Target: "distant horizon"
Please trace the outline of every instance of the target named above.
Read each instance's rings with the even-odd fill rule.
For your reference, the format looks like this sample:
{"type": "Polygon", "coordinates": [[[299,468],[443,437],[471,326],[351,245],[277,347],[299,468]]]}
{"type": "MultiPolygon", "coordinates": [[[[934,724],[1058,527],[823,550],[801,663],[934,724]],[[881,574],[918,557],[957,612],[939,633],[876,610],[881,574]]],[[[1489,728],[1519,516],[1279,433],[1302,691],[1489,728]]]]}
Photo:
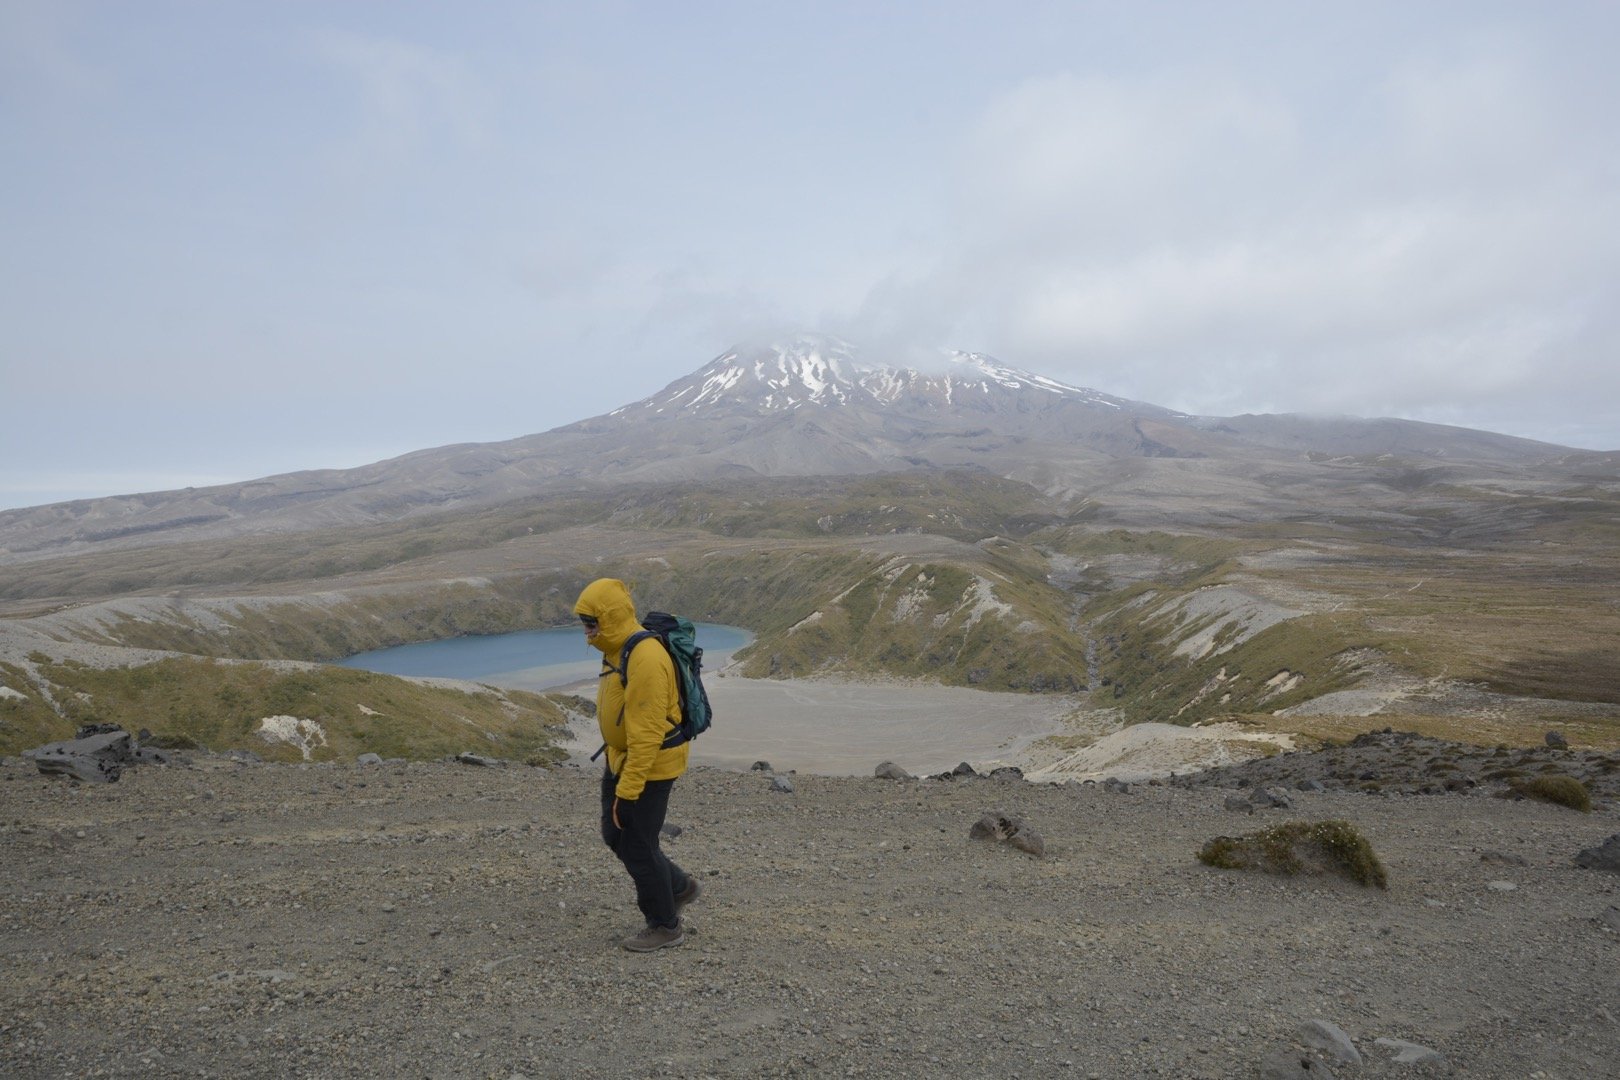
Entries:
{"type": "MultiPolygon", "coordinates": [[[[64,503],[165,494],[188,490],[224,487],[298,473],[351,470],[379,464],[415,453],[456,445],[480,445],[501,443],[536,435],[584,421],[606,418],[616,411],[655,394],[670,383],[661,386],[601,413],[567,420],[545,429],[483,439],[462,439],[426,446],[412,446],[345,464],[314,464],[232,477],[211,477],[198,474],[170,474],[170,485],[120,490],[113,490],[105,486],[72,490],[95,493],[68,494],[35,502],[6,502],[22,493],[0,491],[0,512],[32,509],[64,503]]],[[[1431,424],[1523,439],[1574,452],[1609,453],[1620,448],[1603,449],[1577,446],[1523,434],[1404,416],[1361,416],[1352,413],[1320,411],[1284,412],[1187,413],[1198,418],[1218,419],[1246,415],[1271,416],[1298,416],[1315,419],[1386,420],[1431,424]]],[[[723,351],[676,379],[689,376],[720,357],[745,346],[740,344],[723,351]]],[[[1046,374],[997,357],[991,358],[1032,375],[1046,374]]],[[[1101,387],[1076,387],[1116,397],[1122,397],[1101,387]]]]}

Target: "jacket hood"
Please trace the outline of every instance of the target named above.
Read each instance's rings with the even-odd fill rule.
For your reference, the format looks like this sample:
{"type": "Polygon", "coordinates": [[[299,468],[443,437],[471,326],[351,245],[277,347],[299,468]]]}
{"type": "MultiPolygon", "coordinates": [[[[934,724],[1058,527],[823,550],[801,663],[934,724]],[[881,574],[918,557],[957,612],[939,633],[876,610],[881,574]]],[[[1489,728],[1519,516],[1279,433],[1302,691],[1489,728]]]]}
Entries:
{"type": "Polygon", "coordinates": [[[633,600],[628,589],[620,579],[602,578],[592,582],[582,591],[573,608],[575,614],[595,618],[599,624],[599,633],[590,642],[606,655],[616,659],[625,642],[640,628],[633,600]]]}

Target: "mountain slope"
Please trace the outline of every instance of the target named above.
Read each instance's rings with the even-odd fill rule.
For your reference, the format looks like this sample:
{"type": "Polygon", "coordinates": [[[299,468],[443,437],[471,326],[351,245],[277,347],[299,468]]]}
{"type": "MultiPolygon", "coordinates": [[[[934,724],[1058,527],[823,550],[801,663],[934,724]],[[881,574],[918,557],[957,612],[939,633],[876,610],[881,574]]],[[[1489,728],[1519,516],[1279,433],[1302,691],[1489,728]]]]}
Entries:
{"type": "Polygon", "coordinates": [[[1300,484],[1385,487],[1389,471],[1446,465],[1445,482],[1532,485],[1614,477],[1615,462],[1522,439],[1408,421],[1253,416],[1201,418],[1032,375],[980,354],[954,353],[932,371],[868,363],[846,343],[806,334],[775,346],[731,350],[656,394],[599,417],[506,442],[441,446],[355,469],[300,472],[232,485],[70,502],[0,513],[0,564],[72,555],[78,552],[362,525],[493,504],[588,486],[772,476],[855,475],[926,468],[971,468],[1026,482],[1058,499],[1106,502],[1119,523],[1195,522],[1208,514],[1268,516],[1298,507],[1300,484]]]}

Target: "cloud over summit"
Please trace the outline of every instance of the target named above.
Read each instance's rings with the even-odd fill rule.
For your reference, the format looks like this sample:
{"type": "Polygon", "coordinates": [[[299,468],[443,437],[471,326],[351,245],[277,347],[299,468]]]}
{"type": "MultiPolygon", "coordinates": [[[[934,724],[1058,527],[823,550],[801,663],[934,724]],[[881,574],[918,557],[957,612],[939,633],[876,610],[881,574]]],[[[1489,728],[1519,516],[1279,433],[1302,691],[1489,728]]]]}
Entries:
{"type": "Polygon", "coordinates": [[[7,389],[26,400],[0,439],[0,503],[23,501],[72,477],[265,473],[542,430],[638,400],[739,341],[804,326],[840,335],[874,356],[971,349],[1064,381],[1196,413],[1302,410],[1410,416],[1601,448],[1620,447],[1617,293],[1620,289],[1620,71],[1610,57],[1620,10],[1603,3],[1276,4],[1028,5],[997,12],[971,3],[673,10],[650,4],[556,8],[496,2],[469,16],[426,5],[72,5],[19,0],[0,11],[0,115],[18,166],[0,175],[0,360],[7,389]],[[83,431],[64,447],[46,409],[61,382],[73,386],[83,431]]]}

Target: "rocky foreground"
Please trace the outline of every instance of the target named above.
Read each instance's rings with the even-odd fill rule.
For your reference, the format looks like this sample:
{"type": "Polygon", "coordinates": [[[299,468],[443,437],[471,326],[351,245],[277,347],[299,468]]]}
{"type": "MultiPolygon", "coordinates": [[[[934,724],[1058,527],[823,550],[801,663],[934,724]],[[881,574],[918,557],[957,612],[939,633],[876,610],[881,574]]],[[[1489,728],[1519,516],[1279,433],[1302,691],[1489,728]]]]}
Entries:
{"type": "Polygon", "coordinates": [[[1233,812],[1230,787],[1027,783],[1014,779],[884,780],[694,770],[675,790],[669,851],[704,883],[684,947],[646,956],[620,951],[615,940],[638,925],[627,880],[595,834],[596,776],[583,770],[441,764],[265,765],[195,754],[189,762],[130,768],[116,784],[80,784],[13,758],[0,765],[0,1076],[378,1077],[910,1075],[1112,1077],[1598,1077],[1620,1073],[1620,873],[1575,865],[1576,855],[1620,831],[1620,810],[1603,797],[1590,815],[1538,801],[1437,792],[1288,789],[1288,806],[1233,812]],[[1387,892],[1328,877],[1288,878],[1207,868],[1195,859],[1204,842],[1285,820],[1347,819],[1368,838],[1389,871],[1387,892]],[[1045,847],[1040,857],[968,832],[987,811],[1019,817],[1045,847]],[[1350,1039],[1335,1050],[1313,1021],[1333,1025],[1350,1039]]]}

